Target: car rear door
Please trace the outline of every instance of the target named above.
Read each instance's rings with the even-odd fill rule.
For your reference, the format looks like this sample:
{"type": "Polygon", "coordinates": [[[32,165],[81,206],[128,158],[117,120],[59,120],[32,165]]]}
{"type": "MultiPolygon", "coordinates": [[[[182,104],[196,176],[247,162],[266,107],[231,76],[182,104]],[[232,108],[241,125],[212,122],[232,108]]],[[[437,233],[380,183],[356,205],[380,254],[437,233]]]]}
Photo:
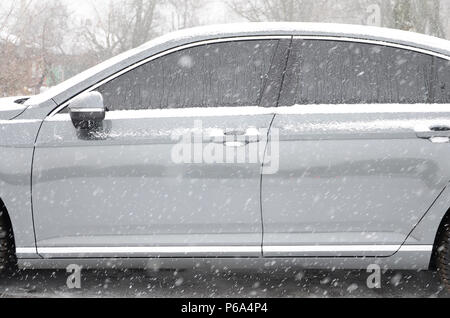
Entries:
{"type": "Polygon", "coordinates": [[[408,236],[450,181],[450,106],[450,69],[448,59],[423,52],[393,45],[331,39],[296,38],[293,44],[276,117],[273,124],[272,135],[279,134],[280,168],[276,174],[263,175],[264,256],[328,257],[345,256],[389,256],[397,252],[408,236]]]}
{"type": "Polygon", "coordinates": [[[97,131],[78,131],[73,127],[68,113],[64,111],[46,119],[37,139],[33,169],[33,206],[39,255],[49,258],[74,257],[214,257],[261,256],[262,230],[260,203],[261,160],[255,159],[254,152],[265,152],[267,131],[274,115],[262,106],[275,106],[280,88],[280,66],[284,66],[291,37],[264,38],[220,40],[191,45],[161,56],[100,84],[95,89],[101,93],[109,110],[102,128],[97,131]]]}

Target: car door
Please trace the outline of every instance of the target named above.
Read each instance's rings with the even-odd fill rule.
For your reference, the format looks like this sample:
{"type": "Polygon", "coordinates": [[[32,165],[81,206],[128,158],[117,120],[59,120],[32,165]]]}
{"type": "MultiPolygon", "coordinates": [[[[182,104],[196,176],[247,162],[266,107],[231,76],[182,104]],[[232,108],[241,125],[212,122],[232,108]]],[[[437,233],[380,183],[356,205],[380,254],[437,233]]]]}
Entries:
{"type": "Polygon", "coordinates": [[[158,257],[261,256],[262,226],[260,207],[261,160],[255,159],[254,152],[263,152],[267,142],[267,131],[274,115],[261,106],[274,106],[280,89],[280,64],[284,66],[290,39],[286,39],[279,38],[219,40],[178,48],[106,80],[93,88],[102,94],[108,111],[103,125],[92,132],[76,130],[72,124],[67,109],[45,120],[37,139],[33,167],[33,207],[39,255],[48,258],[73,257],[158,257]]]}
{"type": "Polygon", "coordinates": [[[345,256],[390,256],[397,252],[408,236],[450,181],[450,133],[450,83],[448,59],[394,45],[327,39],[297,39],[293,43],[278,109],[271,133],[279,135],[280,168],[277,173],[263,175],[264,256],[328,257],[345,256]]]}

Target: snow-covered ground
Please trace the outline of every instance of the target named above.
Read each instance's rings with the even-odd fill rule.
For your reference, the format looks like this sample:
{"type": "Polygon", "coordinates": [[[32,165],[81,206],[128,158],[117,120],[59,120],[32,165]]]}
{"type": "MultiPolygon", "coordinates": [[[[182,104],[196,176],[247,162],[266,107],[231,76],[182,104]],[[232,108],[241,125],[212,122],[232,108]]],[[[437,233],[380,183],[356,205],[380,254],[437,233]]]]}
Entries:
{"type": "Polygon", "coordinates": [[[0,297],[154,297],[173,297],[177,298],[202,297],[308,297],[450,297],[450,293],[444,291],[437,274],[432,272],[422,272],[400,271],[384,273],[382,277],[382,289],[368,289],[366,282],[368,275],[365,271],[338,271],[272,272],[236,271],[225,273],[216,273],[201,271],[167,272],[123,271],[82,271],[82,288],[78,290],[69,290],[66,285],[68,275],[65,271],[29,270],[17,274],[12,278],[0,280],[0,297]]]}

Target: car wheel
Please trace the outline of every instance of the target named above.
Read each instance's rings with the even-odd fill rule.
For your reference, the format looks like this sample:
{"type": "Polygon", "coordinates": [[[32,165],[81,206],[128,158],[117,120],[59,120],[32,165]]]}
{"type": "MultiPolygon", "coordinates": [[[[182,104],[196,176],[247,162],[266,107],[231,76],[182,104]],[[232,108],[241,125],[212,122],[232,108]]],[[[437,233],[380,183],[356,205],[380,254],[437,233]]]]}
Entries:
{"type": "Polygon", "coordinates": [[[14,251],[13,245],[11,242],[12,235],[9,226],[5,223],[4,219],[0,217],[0,274],[4,274],[7,271],[13,269],[14,265],[14,254],[13,249],[14,251]]]}
{"type": "Polygon", "coordinates": [[[443,231],[439,242],[438,249],[438,259],[437,257],[438,265],[438,270],[444,284],[446,288],[450,291],[450,222],[447,222],[444,227],[444,231],[443,231]]]}

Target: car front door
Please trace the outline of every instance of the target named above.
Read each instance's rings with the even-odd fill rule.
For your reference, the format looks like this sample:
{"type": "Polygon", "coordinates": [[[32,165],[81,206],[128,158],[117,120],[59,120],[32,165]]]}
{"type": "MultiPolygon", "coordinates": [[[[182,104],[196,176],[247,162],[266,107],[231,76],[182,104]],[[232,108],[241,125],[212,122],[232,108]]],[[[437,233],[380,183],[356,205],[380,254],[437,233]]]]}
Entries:
{"type": "Polygon", "coordinates": [[[306,39],[294,39],[277,113],[271,134],[279,133],[280,167],[278,173],[263,175],[264,256],[283,256],[312,257],[377,256],[391,256],[397,252],[408,236],[443,190],[450,179],[449,145],[450,127],[450,92],[449,63],[447,59],[395,46],[334,40],[306,39]]]}
{"type": "Polygon", "coordinates": [[[102,94],[108,111],[102,126],[93,131],[77,131],[72,124],[67,109],[46,119],[37,139],[33,169],[33,204],[38,252],[45,258],[78,257],[158,257],[261,256],[262,230],[260,201],[261,160],[255,158],[255,152],[265,152],[267,132],[274,115],[261,106],[273,106],[277,99],[281,84],[279,66],[284,66],[290,40],[286,38],[217,41],[189,46],[151,60],[116,77],[111,78],[93,88],[102,94]]]}

